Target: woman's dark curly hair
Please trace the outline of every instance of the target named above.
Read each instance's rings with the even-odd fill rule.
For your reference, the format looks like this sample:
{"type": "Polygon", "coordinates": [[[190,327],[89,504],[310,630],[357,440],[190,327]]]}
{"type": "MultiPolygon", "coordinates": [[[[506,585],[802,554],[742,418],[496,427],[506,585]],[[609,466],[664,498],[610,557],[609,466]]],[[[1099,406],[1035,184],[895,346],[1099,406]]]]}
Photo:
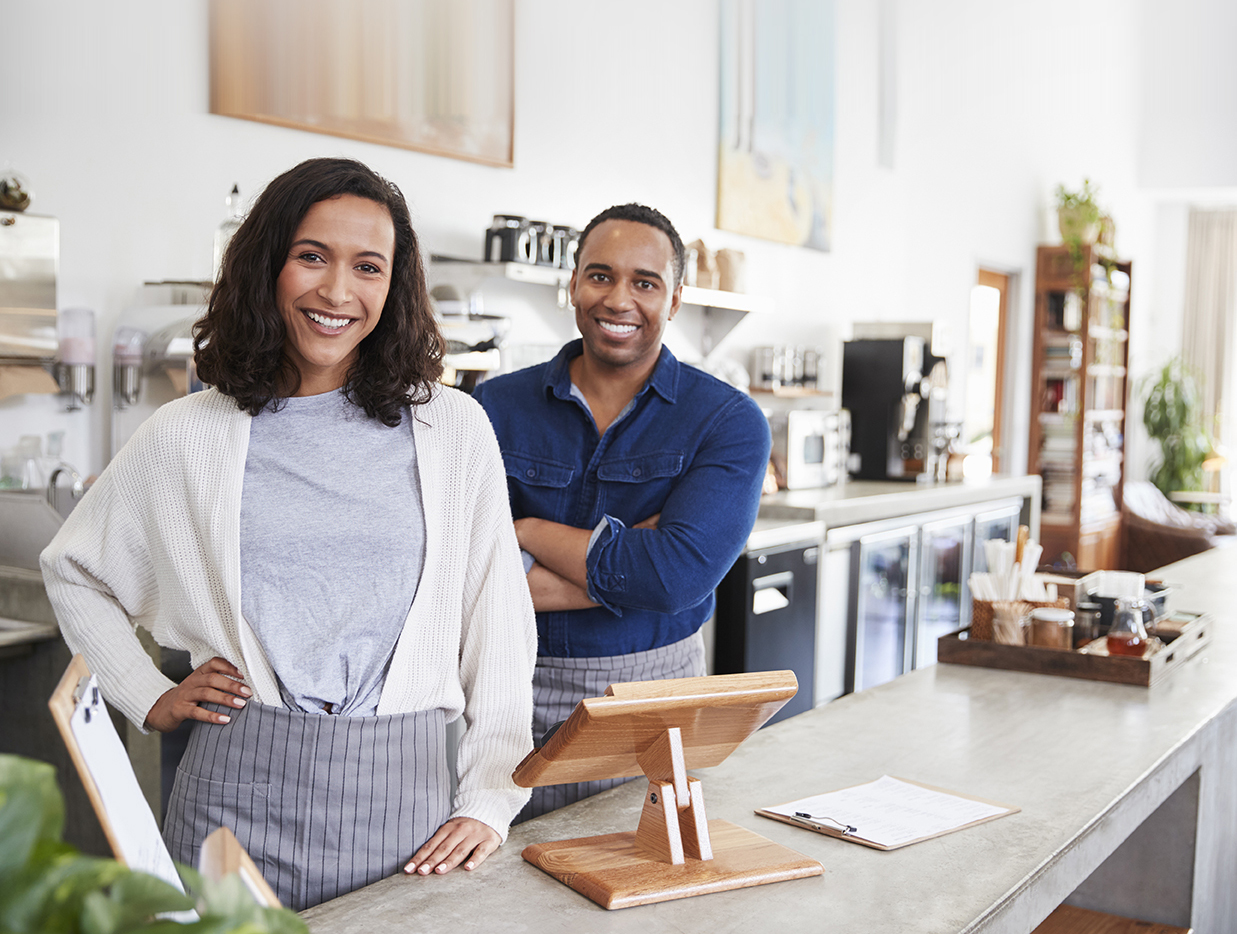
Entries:
{"type": "Polygon", "coordinates": [[[442,374],[443,343],[427,291],[425,272],[407,204],[399,188],[357,161],[337,157],[307,160],[274,179],[261,194],[225,250],[219,278],[211,294],[206,315],[194,326],[195,365],[201,379],[237,401],[239,408],[255,416],[267,405],[277,408],[281,398],[295,393],[300,385],[300,374],[284,353],[285,327],[276,302],[276,283],[300,223],[312,204],[348,193],[386,206],[394,225],[395,245],[388,295],[376,328],[358,345],[358,357],[348,374],[343,391],[349,400],[390,427],[400,424],[406,406],[428,402],[432,385],[442,374]]]}

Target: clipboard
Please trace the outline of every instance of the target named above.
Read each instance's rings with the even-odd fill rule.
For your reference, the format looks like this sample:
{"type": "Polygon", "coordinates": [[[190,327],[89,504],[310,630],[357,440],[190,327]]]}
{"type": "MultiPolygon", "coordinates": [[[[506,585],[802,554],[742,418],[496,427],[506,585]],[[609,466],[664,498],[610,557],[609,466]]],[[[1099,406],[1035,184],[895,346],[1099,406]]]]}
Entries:
{"type": "Polygon", "coordinates": [[[790,810],[792,814],[784,814],[768,808],[756,809],[755,814],[839,839],[880,850],[887,851],[898,849],[1017,813],[1022,808],[906,779],[889,776],[874,781],[847,787],[828,794],[852,791],[887,780],[920,789],[961,802],[968,802],[996,810],[986,815],[950,825],[937,831],[901,840],[891,845],[864,837],[862,823],[858,827],[841,822],[850,819],[844,811],[828,816],[814,814],[809,819],[797,813],[805,802],[811,802],[823,796],[815,796],[773,806],[781,810],[790,810]]]}
{"type": "MultiPolygon", "coordinates": [[[[49,708],[116,860],[129,868],[154,875],[184,892],[184,887],[123,746],[113,724],[96,681],[80,653],[74,656],[48,702],[49,708]]],[[[281,907],[280,902],[232,831],[222,826],[206,837],[200,850],[199,869],[206,878],[215,881],[235,871],[257,903],[267,907],[281,907]]],[[[183,920],[197,920],[194,912],[176,913],[183,920]]]]}
{"type": "Polygon", "coordinates": [[[112,722],[96,680],[80,654],[74,656],[49,701],[49,708],[116,860],[132,869],[156,876],[183,892],[184,888],[149,805],[140,788],[125,749],[112,722]]]}

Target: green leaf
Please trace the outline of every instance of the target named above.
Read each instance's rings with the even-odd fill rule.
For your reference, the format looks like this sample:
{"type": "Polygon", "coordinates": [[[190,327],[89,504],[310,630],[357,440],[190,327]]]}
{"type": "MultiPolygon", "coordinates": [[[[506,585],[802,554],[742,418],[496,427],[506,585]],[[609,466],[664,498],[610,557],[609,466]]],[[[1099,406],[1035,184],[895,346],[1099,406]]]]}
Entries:
{"type": "Polygon", "coordinates": [[[81,934],[114,934],[120,925],[121,915],[120,906],[100,891],[94,891],[87,894],[84,900],[81,916],[81,934]]]}
{"type": "Polygon", "coordinates": [[[64,806],[55,778],[55,769],[48,764],[10,755],[0,755],[0,841],[0,880],[26,863],[38,841],[60,841],[64,818],[64,806]]]}
{"type": "Polygon", "coordinates": [[[309,934],[309,929],[303,920],[290,910],[282,909],[265,908],[261,911],[266,925],[265,930],[271,934],[309,934]]]}
{"type": "Polygon", "coordinates": [[[7,879],[0,893],[0,930],[18,932],[32,931],[45,932],[77,931],[79,919],[86,896],[111,884],[126,869],[114,861],[68,853],[49,860],[33,863],[7,879]]]}
{"type": "Polygon", "coordinates": [[[232,873],[215,883],[207,885],[204,894],[204,914],[225,917],[237,923],[248,922],[259,916],[260,908],[238,874],[232,873]]]}
{"type": "Polygon", "coordinates": [[[111,897],[125,907],[127,911],[138,912],[146,916],[173,911],[185,911],[194,908],[194,900],[165,880],[143,872],[130,872],[123,876],[112,886],[111,897]]]}

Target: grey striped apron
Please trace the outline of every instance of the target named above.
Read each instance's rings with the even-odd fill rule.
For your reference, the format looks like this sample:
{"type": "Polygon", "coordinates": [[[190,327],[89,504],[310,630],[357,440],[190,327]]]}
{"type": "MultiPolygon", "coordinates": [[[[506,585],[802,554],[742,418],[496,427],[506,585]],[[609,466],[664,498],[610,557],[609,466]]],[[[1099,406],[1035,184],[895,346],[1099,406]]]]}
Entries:
{"type": "MultiPolygon", "coordinates": [[[[568,717],[581,698],[602,696],[609,685],[615,683],[701,676],[706,674],[704,643],[702,634],[698,631],[686,639],[652,650],[606,657],[579,658],[538,656],[534,673],[534,740],[539,744],[544,731],[568,717]]],[[[610,779],[580,783],[546,786],[533,789],[531,799],[513,823],[518,823],[562,807],[620,784],[630,779],[610,779]]]]}
{"type": "Polygon", "coordinates": [[[172,788],[163,834],[173,858],[196,868],[201,840],[220,825],[230,827],[285,906],[299,911],[396,873],[450,815],[449,782],[445,752],[445,718],[441,709],[391,716],[351,717],[310,714],[251,702],[240,711],[205,705],[231,715],[231,723],[219,725],[195,722],[172,788]]]}

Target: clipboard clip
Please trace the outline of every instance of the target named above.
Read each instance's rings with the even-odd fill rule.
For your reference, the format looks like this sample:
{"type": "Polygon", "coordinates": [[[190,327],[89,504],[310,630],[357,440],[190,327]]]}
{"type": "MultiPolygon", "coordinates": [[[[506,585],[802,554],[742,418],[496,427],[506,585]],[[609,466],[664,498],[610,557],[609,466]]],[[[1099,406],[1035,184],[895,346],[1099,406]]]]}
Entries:
{"type": "Polygon", "coordinates": [[[97,685],[91,685],[91,675],[87,675],[80,678],[73,692],[73,698],[76,705],[84,703],[88,687],[90,691],[90,698],[88,704],[83,711],[83,717],[88,724],[91,720],[92,710],[98,707],[100,702],[100,694],[97,685]]]}
{"type": "Polygon", "coordinates": [[[836,826],[836,828],[843,836],[855,834],[858,828],[827,816],[815,816],[807,812],[797,811],[793,813],[796,818],[814,822],[826,821],[836,826]]]}

